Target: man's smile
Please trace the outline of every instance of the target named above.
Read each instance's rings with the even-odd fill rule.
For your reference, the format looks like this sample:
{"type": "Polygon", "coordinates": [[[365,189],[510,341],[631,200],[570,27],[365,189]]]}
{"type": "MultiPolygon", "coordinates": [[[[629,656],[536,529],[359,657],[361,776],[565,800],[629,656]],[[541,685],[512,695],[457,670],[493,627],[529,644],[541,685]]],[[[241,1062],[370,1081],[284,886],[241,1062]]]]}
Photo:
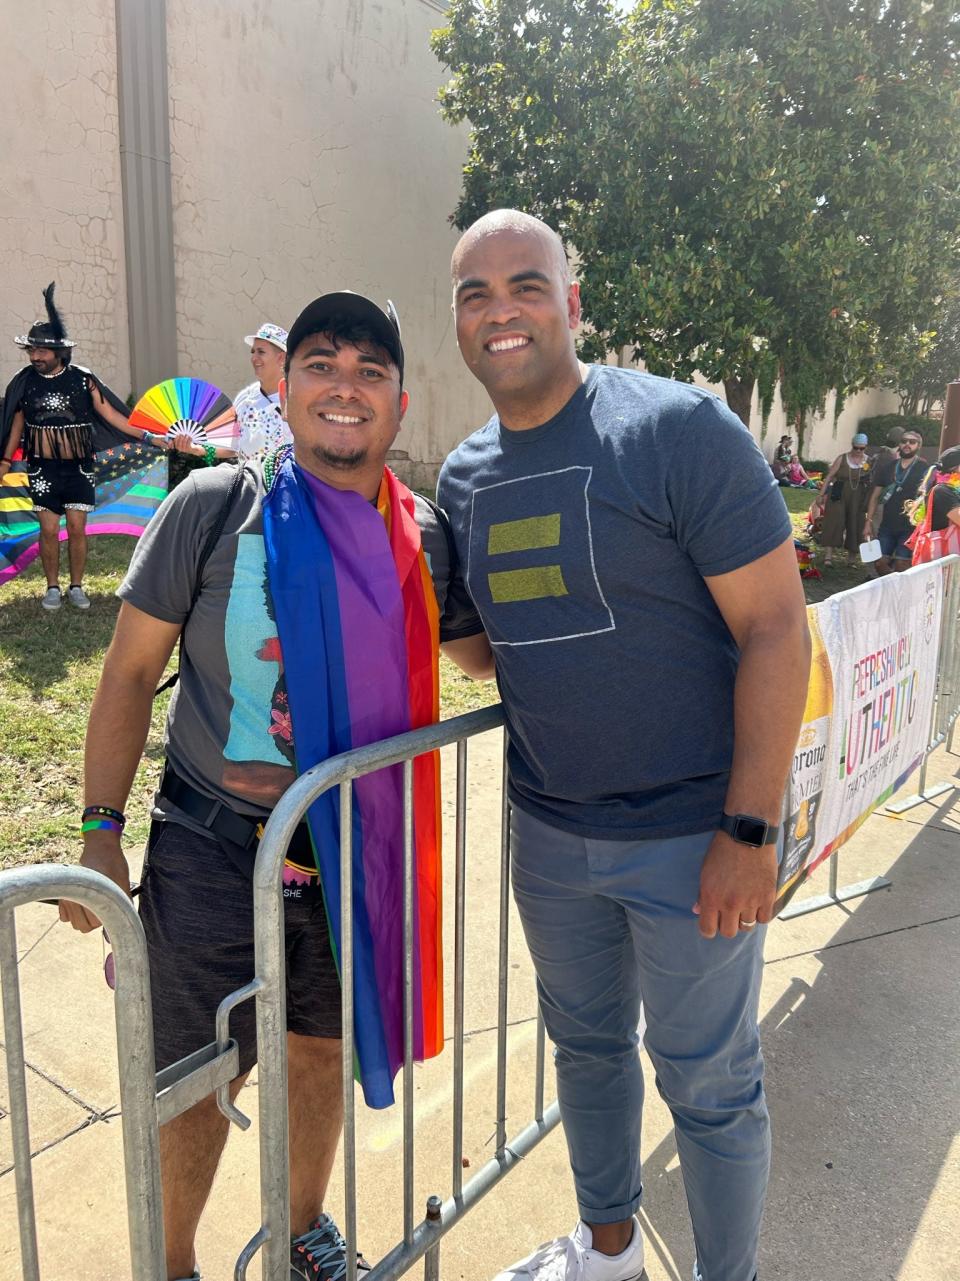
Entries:
{"type": "Polygon", "coordinates": [[[352,415],[340,414],[329,412],[321,412],[321,417],[326,421],[340,425],[358,425],[367,420],[363,417],[352,415]]]}
{"type": "Polygon", "coordinates": [[[510,335],[490,339],[485,345],[488,351],[495,354],[524,347],[531,343],[532,339],[525,335],[510,335]]]}

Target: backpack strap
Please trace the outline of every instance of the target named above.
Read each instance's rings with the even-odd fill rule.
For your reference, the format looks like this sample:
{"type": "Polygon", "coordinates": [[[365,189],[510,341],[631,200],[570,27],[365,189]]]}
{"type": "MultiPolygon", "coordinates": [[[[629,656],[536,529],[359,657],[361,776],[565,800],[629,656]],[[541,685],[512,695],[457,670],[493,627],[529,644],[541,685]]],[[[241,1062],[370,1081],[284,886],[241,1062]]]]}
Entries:
{"type": "MultiPolygon", "coordinates": [[[[201,594],[203,572],[221,536],[230,512],[241,487],[243,479],[244,464],[240,462],[237,466],[226,496],[204,543],[197,564],[190,604],[184,622],[184,627],[201,594]]],[[[154,698],[177,683],[179,678],[179,660],[177,669],[156,688],[154,698]]]]}

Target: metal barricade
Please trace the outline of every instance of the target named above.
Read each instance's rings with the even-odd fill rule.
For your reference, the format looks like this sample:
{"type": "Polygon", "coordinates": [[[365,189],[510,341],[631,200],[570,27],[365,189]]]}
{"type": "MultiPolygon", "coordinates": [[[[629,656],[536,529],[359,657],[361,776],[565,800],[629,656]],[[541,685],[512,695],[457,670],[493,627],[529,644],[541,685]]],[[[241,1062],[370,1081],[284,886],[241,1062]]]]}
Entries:
{"type": "Polygon", "coordinates": [[[960,637],[957,632],[960,619],[960,556],[953,555],[940,561],[944,577],[944,593],[936,690],[929,738],[920,769],[917,792],[886,808],[892,813],[899,814],[954,789],[956,784],[945,781],[928,788],[926,784],[928,760],[932,752],[946,743],[951,751],[953,734],[960,711],[960,637]]]}
{"type": "MultiPolygon", "coordinates": [[[[165,1274],[158,1128],[215,1091],[220,1110],[243,1130],[251,1124],[229,1099],[229,1084],[239,1073],[239,1050],[229,1035],[229,1013],[244,1000],[256,999],[260,1128],[261,1226],[237,1259],[235,1276],[242,1280],[251,1259],[263,1248],[263,1281],[286,1281],[290,1274],[285,985],[282,876],[287,845],[309,806],[326,790],[339,786],[341,803],[341,876],[345,1226],[348,1241],[357,1238],[353,1004],[352,865],[351,792],[354,779],[388,766],[403,764],[404,884],[403,1240],[369,1273],[370,1281],[394,1281],[425,1256],[425,1277],[437,1278],[440,1238],[559,1123],[557,1103],[544,1107],[545,1032],[538,1013],[533,1118],[509,1143],[506,1132],[508,949],[510,855],[505,763],[501,830],[497,1044],[496,1145],[494,1157],[465,1185],[463,1181],[463,1109],[467,762],[469,738],[504,725],[499,704],[339,756],[306,773],[286,792],[267,825],[254,870],[255,978],[222,1001],[216,1016],[216,1040],[155,1075],[149,973],[143,929],[131,900],[112,882],[96,872],[74,867],[34,866],[0,873],[0,969],[23,1276],[24,1281],[40,1281],[31,1161],[14,910],[30,902],[69,899],[89,908],[105,924],[115,956],[115,1005],[129,1233],[133,1276],[139,1281],[161,1281],[165,1274]],[[413,996],[414,859],[412,790],[414,758],[453,743],[457,748],[454,935],[452,1176],[449,1198],[429,1197],[423,1221],[414,1223],[413,996]]],[[[356,1261],[348,1260],[347,1281],[356,1281],[356,1261]]]]}
{"type": "MultiPolygon", "coordinates": [[[[504,772],[500,860],[496,1123],[495,1156],[464,1186],[463,1162],[464,951],[465,911],[467,742],[471,737],[504,725],[499,704],[358,749],[317,766],[300,777],[281,798],[268,823],[258,852],[254,880],[261,1196],[261,1226],[238,1258],[234,1277],[242,1281],[252,1258],[262,1249],[263,1281],[288,1281],[289,1267],[288,1151],[282,877],[286,848],[310,805],[332,787],[340,788],[341,972],[343,1011],[342,1062],[343,1066],[345,1238],[357,1241],[357,1188],[354,1077],[352,890],[352,786],[355,779],[388,766],[403,764],[404,923],[403,1202],[403,1239],[368,1273],[369,1281],[395,1281],[424,1256],[426,1281],[438,1276],[440,1238],[558,1124],[558,1104],[544,1108],[545,1033],[538,1014],[533,1120],[508,1143],[506,1128],[509,869],[509,819],[504,772]],[[414,1223],[413,983],[414,871],[412,788],[414,758],[452,743],[457,745],[454,966],[452,1169],[449,1198],[429,1197],[424,1220],[414,1223]]],[[[349,1255],[345,1281],[356,1281],[356,1260],[349,1255]]]]}
{"type": "Polygon", "coordinates": [[[143,928],[130,899],[113,882],[95,872],[75,867],[45,866],[10,870],[0,875],[0,973],[23,1281],[40,1281],[33,1188],[14,909],[33,901],[64,898],[81,904],[96,914],[108,931],[115,958],[116,990],[115,1014],[120,1072],[120,1089],[129,1237],[134,1278],[160,1281],[166,1275],[160,1190],[158,1124],[155,1102],[154,1050],[149,977],[143,928]]]}
{"type": "Polygon", "coordinates": [[[251,1123],[229,1100],[229,1084],[239,1073],[239,1049],[228,1033],[229,1013],[237,1003],[260,990],[256,981],[222,1001],[216,1016],[216,1040],[156,1074],[148,959],[142,925],[130,898],[105,876],[80,867],[34,866],[0,872],[0,971],[23,1281],[40,1281],[32,1176],[24,1051],[14,910],[29,903],[68,899],[90,909],[102,921],[114,955],[116,1028],[129,1243],[135,1281],[163,1281],[166,1275],[159,1158],[158,1128],[216,1091],[221,1112],[243,1129],[251,1123]]]}
{"type": "MultiPolygon", "coordinates": [[[[0,873],[0,972],[21,1249],[24,1281],[40,1279],[32,1179],[14,909],[33,901],[66,898],[90,908],[107,927],[116,959],[116,1017],[130,1249],[136,1281],[161,1281],[165,1274],[157,1128],[216,1090],[219,1109],[242,1129],[250,1124],[229,1098],[229,1084],[239,1071],[238,1048],[229,1036],[229,1013],[244,1000],[255,999],[257,1013],[261,1226],[236,1260],[235,1281],[243,1281],[250,1261],[262,1250],[263,1281],[286,1281],[289,1276],[289,1210],[283,868],[289,842],[312,802],[334,786],[340,790],[341,957],[342,975],[345,1236],[357,1241],[357,1179],[354,1074],[352,891],[352,787],[355,779],[389,766],[403,765],[404,892],[403,1239],[368,1273],[369,1281],[396,1281],[423,1257],[425,1281],[438,1279],[440,1238],[559,1123],[558,1103],[544,1107],[545,1033],[538,1013],[533,1119],[508,1143],[506,1124],[510,845],[505,760],[501,827],[497,1023],[496,1143],[494,1156],[464,1185],[463,1167],[466,812],[468,739],[504,725],[502,708],[497,705],[346,753],[307,771],[283,794],[266,827],[254,870],[255,979],[223,1000],[217,1014],[215,1041],[155,1076],[149,976],[142,926],[130,899],[105,877],[81,868],[37,866],[0,873]],[[457,748],[455,850],[452,1164],[449,1197],[429,1196],[424,1219],[414,1222],[413,971],[414,887],[413,812],[413,761],[420,755],[455,743],[457,748]]],[[[917,794],[888,808],[896,814],[951,789],[952,782],[925,787],[928,755],[951,738],[960,714],[960,556],[943,560],[944,596],[936,690],[917,794]]],[[[836,850],[830,857],[830,892],[787,906],[783,918],[815,910],[890,885],[883,877],[838,889],[836,850]]],[[[356,1261],[350,1256],[345,1281],[356,1281],[356,1261]]]]}
{"type": "MultiPolygon", "coordinates": [[[[951,739],[960,711],[960,638],[957,633],[960,614],[960,556],[953,555],[938,562],[943,574],[943,597],[936,683],[927,744],[921,761],[918,792],[901,801],[885,806],[890,813],[898,814],[956,788],[956,783],[944,781],[927,789],[926,782],[928,759],[932,752],[951,739]]],[[[831,853],[827,861],[829,881],[826,893],[790,902],[780,914],[780,919],[787,920],[851,900],[891,886],[890,879],[877,875],[860,882],[838,886],[840,847],[831,853]]]]}
{"type": "MultiPolygon", "coordinates": [[[[106,878],[80,868],[33,867],[0,873],[0,967],[24,1281],[39,1281],[13,908],[35,900],[67,898],[90,908],[107,926],[116,957],[116,1014],[130,1245],[137,1281],[159,1281],[165,1275],[157,1128],[215,1090],[222,1113],[243,1129],[250,1123],[229,1099],[229,1084],[239,1071],[238,1047],[229,1037],[229,1014],[241,1002],[255,998],[257,1020],[261,1226],[236,1260],[235,1281],[243,1281],[250,1261],[262,1250],[263,1281],[288,1281],[290,1265],[283,869],[288,845],[312,802],[335,786],[340,792],[341,947],[345,1237],[357,1241],[357,1179],[354,1068],[352,789],[355,780],[385,767],[402,765],[404,882],[403,1237],[368,1274],[369,1281],[396,1281],[423,1257],[425,1281],[437,1281],[441,1238],[559,1123],[558,1103],[544,1107],[545,1032],[538,1013],[533,1118],[509,1143],[506,1126],[510,845],[505,760],[501,827],[497,1031],[496,1145],[494,1156],[464,1185],[463,1168],[466,810],[468,739],[504,725],[502,708],[497,705],[342,754],[306,772],[285,792],[266,826],[254,870],[255,978],[220,1004],[214,1042],[154,1077],[149,979],[143,930],[130,900],[106,878]],[[414,886],[413,811],[413,761],[419,756],[455,743],[457,749],[455,851],[452,1166],[448,1197],[429,1196],[424,1217],[417,1223],[414,1209],[413,974],[414,886]]],[[[951,737],[960,713],[960,556],[943,560],[944,596],[936,692],[918,794],[889,808],[897,813],[952,788],[949,782],[926,789],[927,757],[951,737]]],[[[830,857],[830,893],[787,906],[783,918],[815,910],[889,885],[882,877],[839,889],[836,851],[830,857]]],[[[349,1256],[345,1281],[356,1281],[356,1261],[349,1256]]]]}

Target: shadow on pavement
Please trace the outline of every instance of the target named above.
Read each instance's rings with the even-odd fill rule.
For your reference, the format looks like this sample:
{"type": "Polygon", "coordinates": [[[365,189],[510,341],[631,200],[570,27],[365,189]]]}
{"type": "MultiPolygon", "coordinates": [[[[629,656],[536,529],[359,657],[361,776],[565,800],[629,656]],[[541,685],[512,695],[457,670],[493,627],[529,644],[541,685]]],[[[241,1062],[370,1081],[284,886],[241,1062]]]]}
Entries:
{"type": "MultiPolygon", "coordinates": [[[[960,1120],[960,1036],[957,1018],[957,976],[960,971],[960,863],[957,830],[943,823],[956,801],[949,795],[888,870],[893,888],[827,911],[849,917],[827,942],[766,960],[765,996],[777,995],[761,1021],[768,1098],[773,1128],[773,1160],[759,1270],[762,1281],[842,1281],[852,1277],[898,1278],[947,1166],[950,1147],[960,1120]]],[[[645,1159],[643,1220],[651,1252],[671,1281],[687,1281],[693,1250],[673,1132],[645,1159]]],[[[800,933],[796,921],[773,926],[766,946],[785,944],[772,930],[800,933]]],[[[644,1060],[648,1090],[655,1089],[649,1062],[644,1060]]],[[[879,815],[871,823],[890,822],[879,815]]]]}

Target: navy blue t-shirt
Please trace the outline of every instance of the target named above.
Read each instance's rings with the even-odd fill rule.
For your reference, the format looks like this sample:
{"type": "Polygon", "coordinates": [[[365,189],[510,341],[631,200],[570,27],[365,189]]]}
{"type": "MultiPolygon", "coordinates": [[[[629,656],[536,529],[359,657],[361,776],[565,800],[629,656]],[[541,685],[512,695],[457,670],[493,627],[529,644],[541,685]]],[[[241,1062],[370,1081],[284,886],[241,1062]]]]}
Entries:
{"type": "Polygon", "coordinates": [[[703,579],[731,572],[770,552],[791,535],[790,520],[769,467],[746,428],[715,396],[701,389],[630,370],[593,365],[580,389],[552,420],[532,430],[510,431],[495,417],[452,452],[441,470],[437,497],[452,523],[466,583],[493,647],[510,736],[510,798],[518,807],[562,830],[600,839],[657,838],[710,830],[721,816],[732,756],[734,683],[739,653],[703,579]]]}

